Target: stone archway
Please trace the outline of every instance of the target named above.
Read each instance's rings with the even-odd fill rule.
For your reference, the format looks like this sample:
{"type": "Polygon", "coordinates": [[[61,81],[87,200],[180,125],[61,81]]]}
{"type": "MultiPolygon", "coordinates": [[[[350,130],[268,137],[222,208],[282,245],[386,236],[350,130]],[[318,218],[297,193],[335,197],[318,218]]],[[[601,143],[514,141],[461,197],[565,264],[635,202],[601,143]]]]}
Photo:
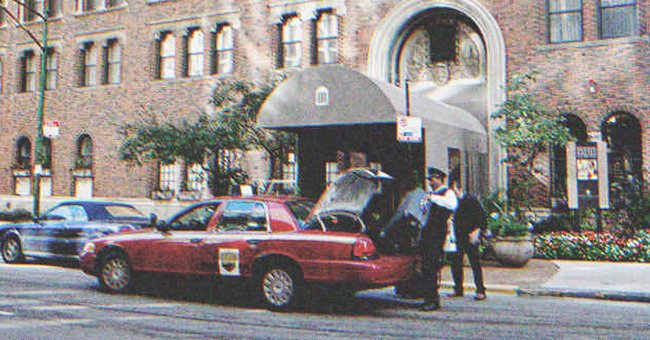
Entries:
{"type": "Polygon", "coordinates": [[[505,166],[499,161],[505,156],[505,152],[495,142],[491,132],[498,123],[489,118],[489,114],[497,110],[499,104],[503,102],[506,97],[504,86],[506,82],[506,48],[502,32],[494,16],[481,4],[475,0],[407,0],[391,9],[379,24],[371,40],[369,52],[367,74],[371,77],[390,82],[394,81],[393,65],[396,61],[397,51],[405,33],[405,27],[420,14],[432,10],[453,10],[462,14],[472,21],[482,36],[484,41],[486,52],[486,96],[485,111],[487,124],[486,128],[490,132],[489,141],[489,187],[494,188],[507,188],[507,172],[505,166]]]}

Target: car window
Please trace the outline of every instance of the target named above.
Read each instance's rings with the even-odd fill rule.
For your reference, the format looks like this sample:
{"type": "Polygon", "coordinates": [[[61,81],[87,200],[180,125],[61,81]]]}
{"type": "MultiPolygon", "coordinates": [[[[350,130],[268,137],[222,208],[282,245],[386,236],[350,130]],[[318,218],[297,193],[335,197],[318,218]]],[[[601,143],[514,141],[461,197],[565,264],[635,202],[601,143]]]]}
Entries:
{"type": "Polygon", "coordinates": [[[190,209],[190,210],[175,218],[170,223],[170,229],[173,230],[200,231],[206,230],[208,224],[215,211],[217,210],[218,202],[213,204],[204,204],[190,209]]]}
{"type": "Polygon", "coordinates": [[[144,215],[139,211],[133,207],[129,206],[117,205],[106,205],[104,207],[107,213],[114,217],[126,218],[133,217],[143,217],[144,215]]]}
{"type": "Polygon", "coordinates": [[[266,209],[264,204],[260,202],[244,201],[229,201],[226,205],[217,225],[217,231],[223,232],[230,231],[251,231],[255,232],[268,231],[267,214],[266,209]]]}
{"type": "Polygon", "coordinates": [[[78,205],[66,205],[62,206],[56,207],[44,214],[44,220],[56,220],[79,221],[88,221],[88,216],[85,210],[82,206],[78,205]]]}
{"type": "Polygon", "coordinates": [[[314,203],[310,201],[287,201],[286,204],[288,208],[289,208],[296,219],[301,222],[305,222],[309,215],[314,205],[314,203]]]}
{"type": "Polygon", "coordinates": [[[364,229],[359,219],[355,216],[351,214],[343,213],[332,213],[325,215],[321,216],[321,220],[324,226],[326,231],[333,232],[331,231],[339,232],[358,233],[363,231],[364,229]]]}

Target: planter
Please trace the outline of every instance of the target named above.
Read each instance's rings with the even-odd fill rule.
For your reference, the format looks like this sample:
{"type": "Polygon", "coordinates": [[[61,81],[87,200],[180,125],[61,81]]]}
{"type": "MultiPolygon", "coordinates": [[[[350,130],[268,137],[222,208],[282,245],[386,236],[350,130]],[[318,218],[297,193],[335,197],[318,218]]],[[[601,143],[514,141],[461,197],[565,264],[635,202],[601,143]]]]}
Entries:
{"type": "Polygon", "coordinates": [[[514,237],[510,238],[497,238],[493,240],[491,244],[495,254],[497,261],[503,265],[511,267],[523,267],[533,256],[533,251],[534,249],[532,241],[529,237],[514,237]]]}

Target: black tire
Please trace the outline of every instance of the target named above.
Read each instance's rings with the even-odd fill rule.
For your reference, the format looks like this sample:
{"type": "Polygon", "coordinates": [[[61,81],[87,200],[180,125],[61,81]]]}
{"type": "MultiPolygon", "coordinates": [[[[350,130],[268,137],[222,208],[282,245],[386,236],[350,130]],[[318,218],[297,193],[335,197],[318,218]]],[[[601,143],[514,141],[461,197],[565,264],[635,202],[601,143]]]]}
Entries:
{"type": "Polygon", "coordinates": [[[127,255],[121,252],[113,251],[102,257],[98,270],[98,280],[102,289],[109,292],[118,293],[128,292],[134,284],[135,280],[135,274],[133,271],[127,255]]]}
{"type": "Polygon", "coordinates": [[[300,272],[295,266],[287,263],[277,262],[273,261],[264,267],[256,277],[256,287],[262,303],[268,309],[281,312],[293,310],[297,305],[304,289],[300,272]]]}
{"type": "Polygon", "coordinates": [[[1,248],[2,256],[4,262],[10,264],[23,263],[25,259],[20,239],[14,235],[10,235],[3,239],[1,248]]]}

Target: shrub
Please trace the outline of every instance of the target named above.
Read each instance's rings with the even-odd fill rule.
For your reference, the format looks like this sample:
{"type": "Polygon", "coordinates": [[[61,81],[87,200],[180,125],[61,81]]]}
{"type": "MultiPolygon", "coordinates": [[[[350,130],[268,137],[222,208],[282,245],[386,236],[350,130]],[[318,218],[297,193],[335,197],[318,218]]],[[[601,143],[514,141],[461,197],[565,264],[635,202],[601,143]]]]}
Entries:
{"type": "Polygon", "coordinates": [[[596,233],[591,231],[580,233],[558,232],[540,235],[535,235],[533,239],[535,250],[534,257],[544,259],[562,259],[596,261],[635,262],[650,262],[650,230],[641,230],[631,237],[623,237],[610,232],[596,233]]]}
{"type": "Polygon", "coordinates": [[[17,210],[5,211],[0,211],[0,221],[8,221],[13,222],[24,221],[28,221],[32,219],[32,214],[28,211],[24,209],[15,209],[17,210]]]}

